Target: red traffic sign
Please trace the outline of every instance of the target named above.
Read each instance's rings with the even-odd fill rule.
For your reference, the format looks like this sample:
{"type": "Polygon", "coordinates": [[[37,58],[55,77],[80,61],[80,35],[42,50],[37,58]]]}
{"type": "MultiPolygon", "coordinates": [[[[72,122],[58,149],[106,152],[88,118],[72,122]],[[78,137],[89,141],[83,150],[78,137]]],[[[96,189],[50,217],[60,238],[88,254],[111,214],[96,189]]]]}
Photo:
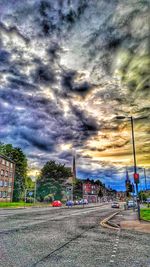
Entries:
{"type": "Polygon", "coordinates": [[[134,181],[135,183],[139,183],[139,174],[138,173],[134,173],[134,181]]]}

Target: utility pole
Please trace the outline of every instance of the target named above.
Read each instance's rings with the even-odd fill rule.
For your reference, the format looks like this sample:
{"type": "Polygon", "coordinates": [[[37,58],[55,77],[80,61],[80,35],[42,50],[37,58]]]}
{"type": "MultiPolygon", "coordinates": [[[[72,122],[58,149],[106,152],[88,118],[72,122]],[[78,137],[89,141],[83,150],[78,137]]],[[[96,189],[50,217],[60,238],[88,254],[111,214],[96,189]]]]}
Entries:
{"type": "Polygon", "coordinates": [[[133,118],[131,115],[130,119],[131,117],[131,121],[132,137],[133,150],[134,166],[134,181],[136,186],[137,200],[138,216],[139,221],[140,219],[140,209],[139,198],[138,185],[138,181],[139,183],[138,178],[136,182],[135,176],[136,177],[138,176],[137,172],[136,157],[135,145],[134,130],[134,125],[133,118]]]}
{"type": "Polygon", "coordinates": [[[36,196],[37,182],[37,172],[36,175],[35,180],[34,193],[34,205],[36,201],[36,196]]]}
{"type": "Polygon", "coordinates": [[[146,175],[146,171],[144,167],[144,172],[145,184],[145,192],[147,189],[147,180],[145,179],[147,179],[146,175]]]}
{"type": "Polygon", "coordinates": [[[72,200],[73,202],[74,188],[74,181],[76,178],[76,157],[75,152],[74,150],[73,155],[72,169],[72,200]]]}
{"type": "Polygon", "coordinates": [[[135,143],[134,132],[134,125],[133,118],[132,116],[128,117],[124,116],[118,116],[115,118],[120,119],[126,119],[124,118],[130,119],[131,124],[132,140],[133,151],[134,165],[134,182],[136,186],[137,201],[138,213],[138,218],[140,221],[140,211],[139,196],[138,188],[139,178],[139,174],[137,172],[136,157],[135,143]]]}

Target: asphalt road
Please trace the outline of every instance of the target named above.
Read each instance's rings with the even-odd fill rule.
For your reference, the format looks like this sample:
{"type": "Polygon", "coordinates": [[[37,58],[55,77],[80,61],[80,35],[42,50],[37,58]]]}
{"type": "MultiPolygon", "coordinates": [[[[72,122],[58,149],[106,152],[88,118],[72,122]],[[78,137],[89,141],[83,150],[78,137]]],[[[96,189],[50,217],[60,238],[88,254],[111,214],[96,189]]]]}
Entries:
{"type": "Polygon", "coordinates": [[[85,208],[68,208],[45,208],[18,210],[0,210],[0,266],[3,267],[73,267],[128,267],[150,267],[149,249],[150,235],[129,231],[105,229],[100,226],[100,221],[114,212],[110,207],[110,205],[104,205],[104,206],[85,208]]]}

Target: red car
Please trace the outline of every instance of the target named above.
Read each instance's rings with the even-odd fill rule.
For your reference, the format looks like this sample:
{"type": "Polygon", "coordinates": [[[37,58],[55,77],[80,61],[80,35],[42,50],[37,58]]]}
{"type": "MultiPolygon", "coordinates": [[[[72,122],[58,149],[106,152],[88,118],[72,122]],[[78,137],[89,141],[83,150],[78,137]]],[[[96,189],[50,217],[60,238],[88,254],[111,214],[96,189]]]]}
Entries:
{"type": "Polygon", "coordinates": [[[55,207],[61,207],[62,205],[61,201],[56,200],[52,202],[52,206],[55,207]]]}

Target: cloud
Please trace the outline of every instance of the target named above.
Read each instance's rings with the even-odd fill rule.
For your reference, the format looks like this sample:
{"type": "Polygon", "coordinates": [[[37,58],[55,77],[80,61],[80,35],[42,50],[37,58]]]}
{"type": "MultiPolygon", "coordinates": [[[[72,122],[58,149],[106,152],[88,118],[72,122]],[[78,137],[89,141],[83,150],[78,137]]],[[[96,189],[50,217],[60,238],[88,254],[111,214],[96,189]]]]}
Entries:
{"type": "Polygon", "coordinates": [[[68,90],[70,92],[77,94],[84,95],[86,94],[91,90],[92,86],[91,84],[86,81],[82,82],[83,83],[78,83],[74,81],[77,76],[77,72],[72,70],[68,70],[70,71],[65,71],[62,75],[62,86],[64,90],[68,90]]]}
{"type": "Polygon", "coordinates": [[[147,18],[148,14],[148,3],[141,1],[125,1],[104,1],[80,0],[68,1],[50,0],[4,1],[0,0],[0,30],[1,36],[0,47],[0,110],[1,114],[0,123],[1,130],[0,135],[3,142],[22,147],[29,158],[29,164],[36,169],[51,158],[71,166],[72,148],[76,148],[80,162],[78,166],[78,171],[82,178],[87,176],[100,179],[107,183],[121,186],[122,174],[118,179],[119,168],[124,168],[125,165],[132,167],[132,154],[131,131],[130,122],[118,121],[114,118],[118,115],[133,115],[134,121],[135,138],[138,164],[149,168],[149,149],[150,145],[149,132],[150,104],[149,85],[148,28],[147,18]],[[67,144],[68,148],[61,148],[67,144]]]}

